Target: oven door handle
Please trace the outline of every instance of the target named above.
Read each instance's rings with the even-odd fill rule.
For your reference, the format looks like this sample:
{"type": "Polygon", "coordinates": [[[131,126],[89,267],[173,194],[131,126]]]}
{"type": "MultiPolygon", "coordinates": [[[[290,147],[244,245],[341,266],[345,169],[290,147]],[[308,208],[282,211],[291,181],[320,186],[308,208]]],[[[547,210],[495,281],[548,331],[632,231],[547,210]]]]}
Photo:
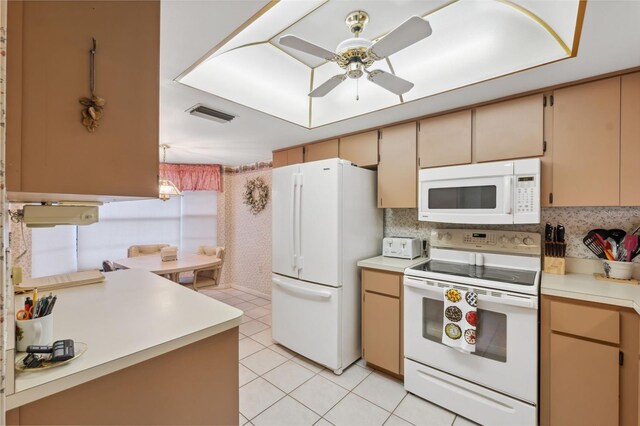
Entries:
{"type": "MultiPolygon", "coordinates": [[[[504,305],[520,307],[531,309],[537,309],[538,305],[537,298],[531,298],[524,296],[515,296],[503,293],[499,296],[494,296],[475,292],[477,293],[479,301],[491,302],[504,305]]],[[[424,293],[428,293],[431,295],[444,299],[444,288],[455,288],[455,286],[445,287],[439,287],[426,284],[426,281],[420,281],[405,277],[404,284],[407,287],[412,288],[424,293]]],[[[467,291],[474,291],[471,287],[467,291]]],[[[499,293],[496,291],[491,291],[494,293],[499,293]]]]}

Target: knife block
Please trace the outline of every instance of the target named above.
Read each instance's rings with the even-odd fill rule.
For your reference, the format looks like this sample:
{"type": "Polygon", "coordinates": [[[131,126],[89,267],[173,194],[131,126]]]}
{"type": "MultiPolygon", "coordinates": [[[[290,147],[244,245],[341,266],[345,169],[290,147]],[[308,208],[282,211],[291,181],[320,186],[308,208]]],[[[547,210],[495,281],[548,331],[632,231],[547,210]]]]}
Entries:
{"type": "Polygon", "coordinates": [[[544,272],[547,273],[563,275],[565,274],[565,258],[557,257],[549,257],[545,256],[544,261],[544,272]]]}

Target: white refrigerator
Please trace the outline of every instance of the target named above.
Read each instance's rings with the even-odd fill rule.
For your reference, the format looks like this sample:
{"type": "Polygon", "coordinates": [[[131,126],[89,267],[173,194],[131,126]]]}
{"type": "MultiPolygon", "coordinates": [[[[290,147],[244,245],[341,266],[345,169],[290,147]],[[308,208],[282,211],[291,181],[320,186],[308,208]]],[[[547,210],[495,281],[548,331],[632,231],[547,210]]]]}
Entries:
{"type": "Polygon", "coordinates": [[[360,280],[356,264],[358,260],[379,254],[383,232],[382,210],[376,207],[376,172],[356,167],[346,160],[332,159],[277,168],[272,171],[272,338],[278,343],[340,374],[361,356],[361,317],[360,280]]]}

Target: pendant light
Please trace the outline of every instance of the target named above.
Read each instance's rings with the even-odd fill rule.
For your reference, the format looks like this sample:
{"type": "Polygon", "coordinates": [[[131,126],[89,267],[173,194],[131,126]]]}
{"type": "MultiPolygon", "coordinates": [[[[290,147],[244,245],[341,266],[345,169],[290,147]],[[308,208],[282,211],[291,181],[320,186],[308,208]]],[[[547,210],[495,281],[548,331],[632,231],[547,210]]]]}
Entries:
{"type": "MultiPolygon", "coordinates": [[[[182,196],[182,194],[173,182],[167,179],[159,178],[159,199],[166,202],[170,198],[176,196],[182,196]]],[[[166,151],[170,146],[162,143],[161,147],[163,154],[162,163],[166,163],[166,151]]]]}

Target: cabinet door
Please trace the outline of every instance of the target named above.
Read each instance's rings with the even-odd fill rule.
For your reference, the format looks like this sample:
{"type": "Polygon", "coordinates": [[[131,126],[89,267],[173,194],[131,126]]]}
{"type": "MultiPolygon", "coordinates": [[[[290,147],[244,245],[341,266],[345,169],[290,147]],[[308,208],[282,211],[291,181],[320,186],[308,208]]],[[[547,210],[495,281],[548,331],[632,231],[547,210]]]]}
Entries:
{"type": "Polygon", "coordinates": [[[339,147],[338,149],[339,140],[337,139],[330,140],[311,144],[304,146],[304,162],[309,162],[339,157],[339,147]]]}
{"type": "Polygon", "coordinates": [[[412,122],[382,129],[379,144],[380,161],[378,167],[378,208],[417,208],[417,166],[416,143],[416,123],[412,122]]]}
{"type": "Polygon", "coordinates": [[[553,121],[553,206],[619,206],[620,177],[620,76],[608,79],[557,90],[554,92],[553,121]]]}
{"type": "Polygon", "coordinates": [[[367,362],[396,374],[400,374],[400,299],[369,292],[364,292],[363,303],[363,328],[362,332],[363,346],[363,357],[367,362]]]}
{"type": "MultiPolygon", "coordinates": [[[[45,194],[66,194],[158,197],[160,1],[51,1],[35,2],[12,2],[10,14],[20,9],[21,19],[13,19],[8,40],[18,33],[10,49],[21,61],[7,61],[13,76],[17,66],[23,81],[8,81],[10,92],[22,101],[9,106],[8,114],[20,120],[10,122],[10,126],[20,126],[20,130],[8,133],[12,161],[18,148],[19,162],[9,161],[10,166],[20,168],[20,182],[9,182],[9,190],[45,194]],[[83,125],[79,98],[89,96],[89,52],[93,36],[97,41],[96,66],[96,95],[105,99],[104,113],[96,131],[90,134],[83,125]]],[[[8,176],[15,176],[16,170],[8,170],[8,176]]]]}
{"type": "Polygon", "coordinates": [[[619,348],[558,334],[552,334],[550,344],[550,425],[579,425],[583,426],[592,425],[618,425],[619,415],[619,348]]]}
{"type": "Polygon", "coordinates": [[[436,167],[471,163],[471,140],[472,118],[471,109],[422,120],[419,124],[418,141],[418,164],[420,168],[436,167]]]}
{"type": "Polygon", "coordinates": [[[475,110],[475,140],[474,145],[475,161],[484,162],[538,156],[543,155],[543,114],[544,106],[542,93],[525,97],[497,103],[480,107],[475,110]]]}
{"type": "Polygon", "coordinates": [[[340,154],[340,158],[350,161],[360,167],[370,167],[378,165],[378,130],[367,132],[340,138],[339,150],[340,154]]]}
{"type": "Polygon", "coordinates": [[[275,168],[286,166],[288,165],[288,153],[285,149],[284,151],[274,151],[272,154],[272,167],[275,168]]]}
{"type": "Polygon", "coordinates": [[[287,163],[288,165],[299,164],[304,162],[304,152],[303,147],[295,147],[297,148],[292,148],[288,150],[287,151],[287,163]]]}
{"type": "Polygon", "coordinates": [[[622,76],[621,105],[621,142],[620,197],[620,205],[625,206],[640,205],[640,189],[637,184],[638,178],[640,171],[639,165],[640,163],[640,72],[628,75],[622,76]]]}

